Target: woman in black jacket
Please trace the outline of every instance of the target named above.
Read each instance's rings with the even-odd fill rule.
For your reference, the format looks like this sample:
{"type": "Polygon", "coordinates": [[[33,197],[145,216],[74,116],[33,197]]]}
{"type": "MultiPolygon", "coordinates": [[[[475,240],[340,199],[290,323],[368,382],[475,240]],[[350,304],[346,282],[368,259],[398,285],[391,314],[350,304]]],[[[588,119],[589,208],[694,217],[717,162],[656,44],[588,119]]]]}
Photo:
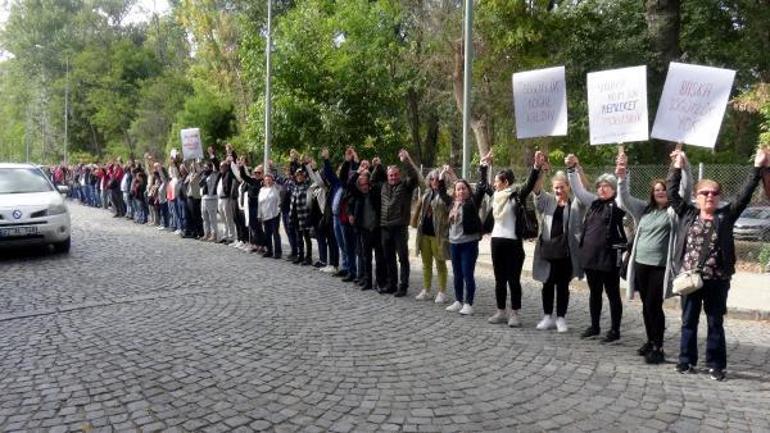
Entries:
{"type": "Polygon", "coordinates": [[[591,325],[581,334],[581,338],[590,338],[600,335],[600,320],[602,305],[602,292],[606,293],[610,305],[611,327],[602,342],[607,343],[620,339],[620,326],[622,314],[622,304],[620,296],[620,251],[627,242],[622,223],[625,213],[615,203],[617,181],[614,175],[604,173],[596,181],[596,194],[586,191],[579,174],[580,168],[576,155],[569,155],[565,158],[570,186],[576,197],[587,209],[584,219],[578,253],[580,265],[584,270],[590,291],[589,302],[591,325]]]}
{"type": "Polygon", "coordinates": [[[733,234],[734,223],[747,206],[768,165],[768,151],[760,149],[755,156],[753,172],[735,201],[720,206],[721,186],[717,181],[703,179],[697,182],[694,189],[696,202],[692,204],[680,196],[679,190],[685,158],[683,152],[678,150],[672,153],[674,163],[667,178],[667,192],[671,206],[680,218],[679,232],[672,259],[676,273],[699,270],[703,283],[702,288],[682,298],[682,326],[679,361],[676,368],[679,373],[691,373],[698,360],[697,331],[701,307],[705,310],[707,321],[706,363],[712,379],[719,381],[725,379],[726,357],[726,346],[723,322],[731,277],[735,270],[735,250],[733,234]]]}

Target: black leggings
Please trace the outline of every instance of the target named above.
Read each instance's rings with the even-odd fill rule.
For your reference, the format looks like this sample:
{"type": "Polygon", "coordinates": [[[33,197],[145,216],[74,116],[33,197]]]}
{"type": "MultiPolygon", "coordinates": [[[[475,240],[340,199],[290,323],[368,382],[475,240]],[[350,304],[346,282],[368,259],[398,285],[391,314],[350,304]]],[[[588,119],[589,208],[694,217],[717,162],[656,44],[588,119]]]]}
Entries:
{"type": "Polygon", "coordinates": [[[298,260],[304,258],[305,261],[312,261],[312,243],[310,233],[310,229],[302,229],[297,231],[298,260]]]}
{"type": "Polygon", "coordinates": [[[655,346],[660,348],[663,344],[665,325],[665,315],[663,309],[665,267],[657,266],[651,266],[638,263],[634,263],[634,281],[635,289],[639,291],[641,300],[643,305],[643,317],[648,340],[655,346]]]}
{"type": "Polygon", "coordinates": [[[597,332],[600,328],[600,321],[602,306],[602,292],[606,292],[610,307],[611,322],[612,330],[619,333],[622,314],[622,304],[620,296],[619,281],[619,269],[615,268],[611,271],[603,271],[586,269],[585,272],[590,291],[589,304],[592,326],[597,332]]]}
{"type": "Polygon", "coordinates": [[[543,310],[545,315],[550,315],[553,313],[554,295],[556,291],[556,311],[557,317],[565,317],[567,311],[569,300],[569,284],[572,278],[572,265],[571,260],[568,256],[567,258],[549,261],[550,267],[550,272],[547,281],[543,283],[542,294],[543,310]]]}
{"type": "Polygon", "coordinates": [[[520,279],[525,256],[521,240],[493,237],[491,240],[491,254],[495,279],[495,291],[497,308],[502,310],[506,308],[506,300],[508,288],[510,288],[512,310],[517,310],[521,309],[521,305],[522,289],[520,279]]]}

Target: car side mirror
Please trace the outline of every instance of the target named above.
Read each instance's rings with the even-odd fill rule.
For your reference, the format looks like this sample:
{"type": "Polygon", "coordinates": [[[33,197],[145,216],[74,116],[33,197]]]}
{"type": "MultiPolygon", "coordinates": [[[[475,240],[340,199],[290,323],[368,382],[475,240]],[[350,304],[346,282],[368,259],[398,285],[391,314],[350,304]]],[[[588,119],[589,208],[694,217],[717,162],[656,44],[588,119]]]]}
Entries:
{"type": "Polygon", "coordinates": [[[69,191],[69,187],[65,185],[57,185],[56,187],[59,193],[63,194],[64,195],[68,193],[69,191]]]}

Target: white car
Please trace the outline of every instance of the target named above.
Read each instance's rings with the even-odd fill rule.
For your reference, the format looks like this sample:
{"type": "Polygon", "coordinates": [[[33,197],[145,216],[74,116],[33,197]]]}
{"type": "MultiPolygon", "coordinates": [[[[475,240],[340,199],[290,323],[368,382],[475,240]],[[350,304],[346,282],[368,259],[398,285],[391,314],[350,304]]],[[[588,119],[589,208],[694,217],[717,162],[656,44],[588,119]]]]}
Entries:
{"type": "Polygon", "coordinates": [[[56,187],[39,167],[29,164],[0,163],[0,248],[52,244],[56,252],[65,253],[70,250],[71,238],[71,225],[70,214],[62,194],[67,187],[56,187]]]}

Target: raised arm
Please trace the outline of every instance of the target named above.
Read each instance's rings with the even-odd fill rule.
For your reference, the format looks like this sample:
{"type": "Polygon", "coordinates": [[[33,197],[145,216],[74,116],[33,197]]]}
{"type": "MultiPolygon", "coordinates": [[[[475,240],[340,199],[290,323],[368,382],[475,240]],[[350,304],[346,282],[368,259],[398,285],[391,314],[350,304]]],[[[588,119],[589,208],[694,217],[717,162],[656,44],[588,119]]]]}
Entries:
{"type": "Polygon", "coordinates": [[[646,202],[631,196],[630,191],[630,186],[629,175],[627,167],[627,157],[624,152],[620,152],[616,160],[616,164],[615,173],[618,180],[618,189],[615,201],[620,208],[631,215],[637,225],[641,218],[646,207],[646,202]]]}
{"type": "Polygon", "coordinates": [[[674,161],[669,171],[667,178],[667,193],[670,205],[678,215],[682,216],[690,209],[693,207],[680,195],[680,187],[682,175],[682,167],[684,164],[684,156],[683,152],[679,150],[675,150],[671,155],[674,161]]]}
{"type": "Polygon", "coordinates": [[[418,170],[416,166],[408,152],[403,148],[399,153],[399,158],[404,164],[406,175],[406,185],[409,190],[412,191],[418,186],[421,180],[421,176],[418,172],[418,170]]]}
{"type": "Polygon", "coordinates": [[[762,178],[763,170],[768,166],[768,156],[764,149],[759,149],[755,157],[754,166],[741,191],[734,202],[730,206],[730,216],[733,221],[739,218],[741,214],[749,204],[753,195],[754,191],[762,178]]]}
{"type": "Polygon", "coordinates": [[[570,186],[576,198],[580,201],[582,205],[588,207],[597,199],[596,195],[586,190],[581,178],[580,175],[581,168],[578,159],[574,155],[570,154],[565,159],[565,163],[567,167],[567,175],[570,186]]]}

